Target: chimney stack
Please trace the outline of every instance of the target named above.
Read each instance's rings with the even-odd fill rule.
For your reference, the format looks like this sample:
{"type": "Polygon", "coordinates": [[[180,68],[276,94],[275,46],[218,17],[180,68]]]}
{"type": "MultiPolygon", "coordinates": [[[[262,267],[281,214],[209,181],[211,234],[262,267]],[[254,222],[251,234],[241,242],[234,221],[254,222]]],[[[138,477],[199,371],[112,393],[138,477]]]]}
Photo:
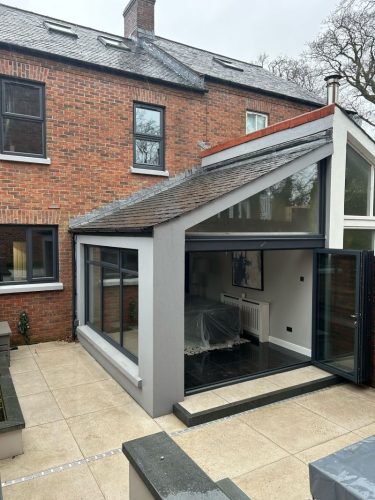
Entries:
{"type": "Polygon", "coordinates": [[[329,105],[338,103],[339,97],[339,93],[340,81],[342,78],[342,76],[338,74],[334,74],[326,77],[325,76],[325,80],[327,83],[327,104],[329,105]]]}
{"type": "Polygon", "coordinates": [[[124,19],[124,36],[127,38],[136,38],[140,35],[149,36],[154,36],[154,14],[155,0],[130,0],[123,13],[124,19]]]}

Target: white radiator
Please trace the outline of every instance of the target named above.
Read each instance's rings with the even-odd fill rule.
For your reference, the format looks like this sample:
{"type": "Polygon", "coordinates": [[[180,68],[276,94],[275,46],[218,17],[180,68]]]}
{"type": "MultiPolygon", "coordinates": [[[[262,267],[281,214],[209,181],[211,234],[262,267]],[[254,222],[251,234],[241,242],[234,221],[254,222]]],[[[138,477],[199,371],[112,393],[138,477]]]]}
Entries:
{"type": "Polygon", "coordinates": [[[225,293],[221,293],[221,302],[227,304],[239,307],[241,316],[242,329],[257,336],[258,336],[260,342],[269,342],[269,303],[257,301],[245,298],[241,298],[225,293]]]}

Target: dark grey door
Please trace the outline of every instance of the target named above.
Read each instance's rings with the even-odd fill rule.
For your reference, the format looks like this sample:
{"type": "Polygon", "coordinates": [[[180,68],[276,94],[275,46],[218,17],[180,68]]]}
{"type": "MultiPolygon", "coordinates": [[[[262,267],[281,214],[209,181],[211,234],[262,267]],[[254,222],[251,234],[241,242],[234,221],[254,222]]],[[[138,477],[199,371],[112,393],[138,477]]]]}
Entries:
{"type": "Polygon", "coordinates": [[[353,382],[359,384],[367,381],[370,375],[371,357],[371,322],[373,270],[374,252],[324,249],[326,250],[316,250],[314,264],[315,274],[313,342],[312,359],[314,364],[332,373],[340,375],[353,382]]]}

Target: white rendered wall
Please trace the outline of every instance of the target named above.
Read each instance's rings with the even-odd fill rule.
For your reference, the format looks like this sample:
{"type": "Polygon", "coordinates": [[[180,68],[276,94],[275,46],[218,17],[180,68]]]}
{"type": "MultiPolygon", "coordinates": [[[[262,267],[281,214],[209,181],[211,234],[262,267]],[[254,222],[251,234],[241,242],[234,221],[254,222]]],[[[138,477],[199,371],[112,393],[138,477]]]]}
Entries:
{"type": "Polygon", "coordinates": [[[295,349],[304,354],[310,355],[312,332],[312,302],[313,280],[313,252],[309,250],[273,250],[264,252],[264,291],[260,291],[242,287],[232,286],[232,252],[191,253],[191,274],[194,275],[194,260],[199,259],[198,267],[205,270],[203,282],[203,286],[196,286],[192,283],[191,294],[199,294],[213,300],[220,301],[220,293],[226,292],[240,297],[243,293],[248,298],[270,303],[270,331],[271,341],[283,341],[293,345],[284,347],[295,349]],[[291,327],[294,331],[288,332],[286,327],[291,327]],[[299,281],[302,276],[305,281],[299,281]]]}

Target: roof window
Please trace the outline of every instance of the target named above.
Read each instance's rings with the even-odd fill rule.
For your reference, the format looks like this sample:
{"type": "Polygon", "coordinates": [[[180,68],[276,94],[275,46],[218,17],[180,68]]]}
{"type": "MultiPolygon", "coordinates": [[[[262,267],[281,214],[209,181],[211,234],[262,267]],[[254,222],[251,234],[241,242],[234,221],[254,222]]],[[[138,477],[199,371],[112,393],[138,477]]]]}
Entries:
{"type": "Polygon", "coordinates": [[[73,31],[72,27],[63,24],[47,21],[45,21],[44,24],[50,32],[54,32],[70,36],[77,38],[79,36],[73,31]]]}
{"type": "Polygon", "coordinates": [[[120,39],[111,38],[109,37],[99,36],[98,38],[102,44],[103,43],[106,47],[107,46],[123,50],[130,50],[130,48],[120,39]]]}
{"type": "Polygon", "coordinates": [[[223,59],[216,57],[214,57],[213,60],[218,63],[227,68],[231,68],[230,69],[242,72],[244,71],[242,67],[236,66],[236,64],[234,62],[223,59]]]}

